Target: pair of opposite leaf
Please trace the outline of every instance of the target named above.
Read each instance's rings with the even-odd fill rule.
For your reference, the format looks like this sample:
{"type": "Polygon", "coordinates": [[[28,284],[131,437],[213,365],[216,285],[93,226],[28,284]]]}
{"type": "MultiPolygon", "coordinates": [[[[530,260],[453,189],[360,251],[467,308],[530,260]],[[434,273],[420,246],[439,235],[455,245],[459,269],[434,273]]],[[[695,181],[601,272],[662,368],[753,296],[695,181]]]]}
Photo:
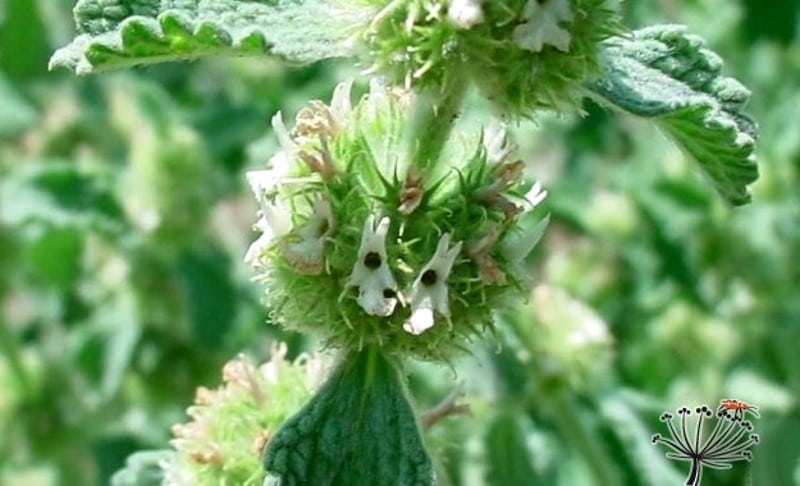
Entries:
{"type": "Polygon", "coordinates": [[[430,70],[431,62],[457,60],[444,66],[436,80],[447,78],[449,70],[466,57],[466,72],[486,93],[486,82],[497,82],[513,93],[491,93],[496,100],[505,97],[513,101],[497,104],[501,110],[531,116],[540,108],[577,107],[582,97],[589,97],[610,108],[652,120],[694,161],[719,193],[731,204],[740,205],[751,201],[748,186],[759,177],[754,153],[756,124],[741,112],[750,92],[737,81],[721,74],[722,60],[706,47],[702,39],[675,25],[660,25],[626,33],[617,24],[616,3],[606,0],[520,0],[441,0],[423,3],[419,0],[375,0],[331,2],[322,0],[278,0],[270,3],[239,0],[200,0],[196,2],[170,2],[162,0],[78,0],[74,10],[78,33],[73,42],[54,53],[50,67],[66,67],[80,74],[141,64],[198,58],[208,55],[274,55],[292,62],[304,63],[332,57],[365,55],[364,63],[378,66],[379,60],[369,58],[385,46],[388,71],[401,69],[428,47],[430,59],[422,60],[425,74],[407,79],[422,83],[430,70]],[[511,60],[483,56],[499,40],[520,54],[511,60]],[[556,71],[549,74],[571,76],[570,84],[560,84],[545,72],[552,66],[556,71]],[[507,86],[509,75],[531,82],[507,86]],[[385,31],[373,32],[380,22],[388,22],[385,31]],[[531,106],[513,106],[526,100],[536,100],[531,106]],[[481,39],[482,34],[506,37],[481,39]],[[390,17],[403,8],[396,22],[390,17]]]}

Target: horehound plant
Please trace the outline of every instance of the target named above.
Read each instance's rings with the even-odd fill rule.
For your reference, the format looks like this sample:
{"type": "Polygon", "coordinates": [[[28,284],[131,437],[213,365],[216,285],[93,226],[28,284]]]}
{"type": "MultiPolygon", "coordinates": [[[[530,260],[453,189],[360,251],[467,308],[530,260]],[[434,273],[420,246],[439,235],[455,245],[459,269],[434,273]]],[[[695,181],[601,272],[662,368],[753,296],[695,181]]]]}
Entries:
{"type": "MultiPolygon", "coordinates": [[[[280,113],[271,122],[281,148],[265,169],[246,174],[259,206],[258,237],[244,257],[256,269],[275,323],[316,337],[339,354],[337,363],[309,401],[267,439],[263,459],[266,484],[434,484],[436,479],[406,387],[404,365],[411,358],[443,362],[469,350],[470,342],[494,331],[494,312],[527,296],[532,279],[523,263],[543,232],[547,220],[536,208],[547,192],[526,174],[526,163],[515,157],[502,123],[487,120],[482,133],[463,133],[456,125],[469,89],[476,89],[506,122],[535,117],[538,111],[580,112],[583,98],[653,121],[690,156],[724,198],[736,206],[749,201],[748,185],[756,179],[754,123],[740,111],[750,94],[740,83],[721,74],[721,59],[681,26],[662,25],[629,32],[619,23],[617,2],[609,0],[196,0],[80,0],[74,9],[79,36],[54,54],[50,65],[71,68],[79,74],[169,60],[188,60],[211,54],[277,56],[293,62],[309,62],[328,57],[354,57],[373,78],[368,94],[354,104],[349,81],[337,86],[330,104],[314,101],[299,112],[290,130],[280,113]]],[[[196,484],[215,483],[200,466],[189,475],[196,484]]],[[[224,464],[232,458],[221,454],[214,459],[224,464]]],[[[261,471],[255,471],[248,481],[260,481],[261,471]]]]}

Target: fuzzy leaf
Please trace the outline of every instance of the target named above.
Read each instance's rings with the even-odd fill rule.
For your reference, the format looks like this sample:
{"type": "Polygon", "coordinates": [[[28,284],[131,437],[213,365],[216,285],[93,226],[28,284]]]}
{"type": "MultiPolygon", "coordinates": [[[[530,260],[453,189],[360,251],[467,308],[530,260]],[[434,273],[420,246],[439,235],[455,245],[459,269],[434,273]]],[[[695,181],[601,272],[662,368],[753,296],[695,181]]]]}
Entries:
{"type": "Polygon", "coordinates": [[[541,484],[546,483],[533,465],[533,458],[526,443],[526,431],[523,427],[524,415],[514,413],[510,411],[501,411],[490,425],[486,438],[486,448],[488,457],[485,480],[487,485],[494,486],[533,484],[541,484]]]}
{"type": "Polygon", "coordinates": [[[136,65],[197,58],[209,55],[255,55],[272,54],[290,61],[303,63],[346,54],[344,42],[347,35],[347,14],[335,10],[323,0],[80,0],[73,10],[79,34],[70,44],[56,51],[50,61],[50,68],[65,67],[81,74],[136,65]]]}
{"type": "Polygon", "coordinates": [[[355,486],[380,484],[430,486],[434,484],[432,464],[423,443],[414,413],[408,401],[404,384],[396,365],[375,349],[367,348],[344,360],[306,406],[286,423],[270,441],[264,456],[264,466],[269,474],[265,484],[280,486],[345,484],[355,486]]]}
{"type": "Polygon", "coordinates": [[[31,126],[37,121],[38,115],[33,107],[20,95],[12,84],[0,73],[0,106],[3,106],[0,110],[0,138],[17,135],[19,132],[23,131],[31,126]]]}
{"type": "Polygon", "coordinates": [[[735,79],[721,75],[722,62],[719,56],[706,48],[702,39],[687,33],[685,27],[676,25],[659,25],[636,31],[625,37],[614,37],[604,43],[601,57],[606,77],[591,82],[587,87],[603,101],[626,112],[653,120],[690,156],[696,161],[722,196],[735,206],[750,202],[750,195],[747,186],[759,177],[754,152],[756,133],[756,124],[740,111],[749,97],[749,91],[735,79]]]}
{"type": "Polygon", "coordinates": [[[124,468],[118,471],[111,477],[111,486],[156,486],[164,483],[164,474],[160,464],[172,458],[176,454],[171,450],[147,450],[133,453],[126,459],[124,468]]]}

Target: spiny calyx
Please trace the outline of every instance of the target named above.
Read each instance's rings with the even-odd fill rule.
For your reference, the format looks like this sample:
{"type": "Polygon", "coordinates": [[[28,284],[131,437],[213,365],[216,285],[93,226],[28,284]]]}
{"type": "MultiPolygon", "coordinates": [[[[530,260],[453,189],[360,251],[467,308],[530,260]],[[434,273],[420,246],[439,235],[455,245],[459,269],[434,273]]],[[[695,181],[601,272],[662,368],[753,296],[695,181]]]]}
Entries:
{"type": "Polygon", "coordinates": [[[337,87],[330,105],[316,101],[301,112],[291,133],[279,117],[272,122],[282,150],[271,159],[271,168],[247,175],[260,206],[257,228],[263,232],[247,252],[247,261],[257,267],[275,323],[322,336],[329,346],[351,350],[374,344],[386,352],[437,360],[446,359],[472,337],[493,326],[492,313],[507,297],[524,295],[527,280],[518,249],[531,250],[517,241],[541,234],[540,217],[532,212],[547,192],[525,181],[522,162],[508,160],[512,152],[501,129],[490,127],[484,136],[474,137],[474,144],[454,143],[446,147],[437,166],[420,168],[407,156],[408,94],[373,83],[369,94],[355,106],[350,105],[349,82],[337,87]]]}

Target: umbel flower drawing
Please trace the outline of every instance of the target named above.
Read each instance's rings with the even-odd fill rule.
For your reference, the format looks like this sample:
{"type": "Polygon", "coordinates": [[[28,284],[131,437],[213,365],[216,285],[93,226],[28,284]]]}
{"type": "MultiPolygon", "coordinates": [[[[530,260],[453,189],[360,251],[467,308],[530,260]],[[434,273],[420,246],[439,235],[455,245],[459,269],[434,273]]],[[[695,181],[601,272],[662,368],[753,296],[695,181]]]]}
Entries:
{"type": "Polygon", "coordinates": [[[733,462],[744,460],[749,461],[752,457],[751,447],[759,442],[759,435],[753,432],[754,428],[753,423],[745,419],[748,414],[758,418],[757,408],[734,399],[722,400],[715,413],[705,405],[697,407],[693,410],[687,407],[682,407],[676,411],[680,424],[676,428],[674,415],[668,412],[662,413],[660,420],[666,424],[669,436],[654,434],[651,441],[655,444],[663,444],[670,450],[665,455],[671,459],[691,462],[691,467],[685,483],[688,486],[698,486],[701,482],[703,467],[709,467],[715,469],[730,469],[733,462]],[[709,435],[704,435],[704,422],[716,422],[709,435]]]}

